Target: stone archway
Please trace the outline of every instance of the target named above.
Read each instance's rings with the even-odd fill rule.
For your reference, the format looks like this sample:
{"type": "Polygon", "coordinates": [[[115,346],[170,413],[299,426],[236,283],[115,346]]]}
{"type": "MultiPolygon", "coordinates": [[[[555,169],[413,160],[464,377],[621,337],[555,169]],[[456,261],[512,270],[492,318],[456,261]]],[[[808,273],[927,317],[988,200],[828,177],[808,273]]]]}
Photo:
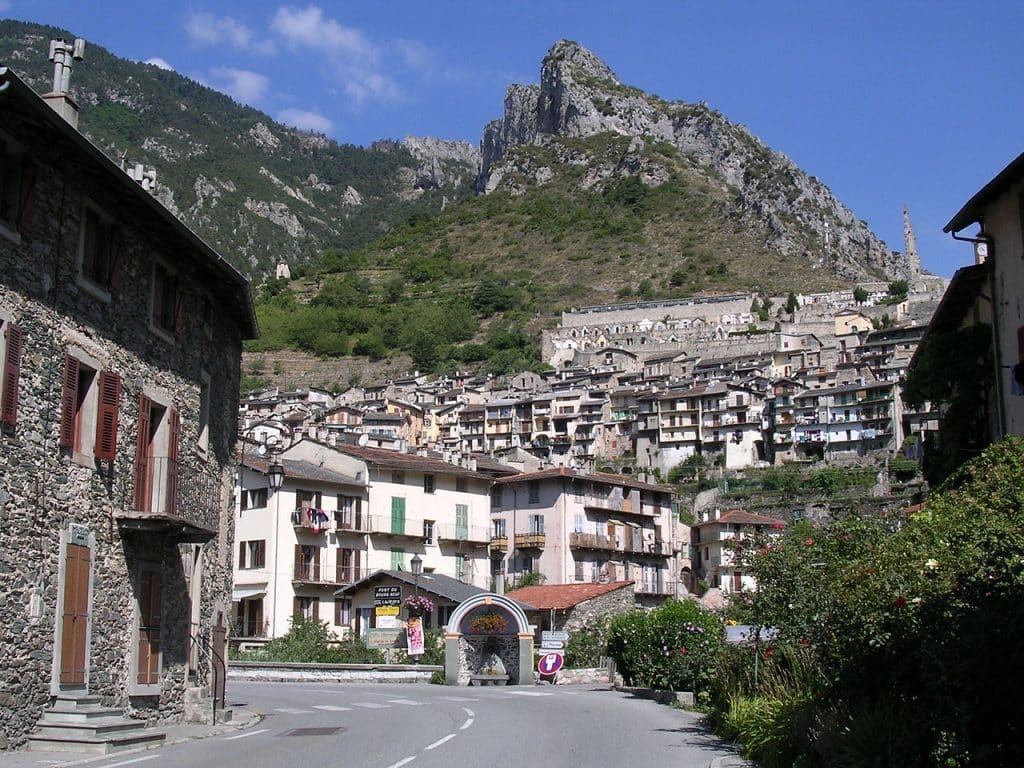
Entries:
{"type": "Polygon", "coordinates": [[[445,628],[445,669],[446,685],[468,685],[472,675],[476,673],[485,647],[499,655],[509,676],[509,684],[530,685],[533,681],[533,632],[524,611],[515,601],[495,593],[480,593],[462,602],[451,615],[445,628]]]}

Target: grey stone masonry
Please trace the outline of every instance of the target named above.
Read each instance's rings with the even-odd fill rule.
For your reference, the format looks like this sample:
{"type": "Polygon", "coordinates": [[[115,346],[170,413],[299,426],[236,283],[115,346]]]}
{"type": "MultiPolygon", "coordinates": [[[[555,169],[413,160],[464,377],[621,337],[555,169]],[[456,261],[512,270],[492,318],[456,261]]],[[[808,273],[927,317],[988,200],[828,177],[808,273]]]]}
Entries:
{"type": "Polygon", "coordinates": [[[0,436],[0,749],[21,745],[59,692],[88,692],[133,718],[148,721],[177,721],[183,713],[185,688],[209,684],[209,648],[219,613],[226,624],[230,606],[233,523],[229,508],[242,339],[256,333],[247,282],[39,99],[11,72],[0,69],[0,160],[6,176],[0,216],[0,394],[4,407],[0,436]]]}

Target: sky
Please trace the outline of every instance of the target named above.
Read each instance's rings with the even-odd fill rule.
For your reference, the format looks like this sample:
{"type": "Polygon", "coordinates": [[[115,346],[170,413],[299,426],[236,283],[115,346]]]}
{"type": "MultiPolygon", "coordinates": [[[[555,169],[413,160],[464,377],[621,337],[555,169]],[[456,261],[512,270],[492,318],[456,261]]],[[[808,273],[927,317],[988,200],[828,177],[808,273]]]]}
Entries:
{"type": "Polygon", "coordinates": [[[372,0],[291,4],[261,0],[168,3],[131,0],[0,0],[0,16],[59,26],[119,56],[163,66],[222,91],[286,124],[322,132],[341,142],[367,145],[377,139],[416,135],[479,142],[485,123],[501,116],[505,88],[512,83],[539,83],[541,59],[558,38],[574,39],[602,58],[623,82],[669,100],[704,101],[827,184],[842,201],[894,250],[903,250],[902,208],[908,205],[924,269],[947,277],[973,260],[969,244],[955,242],[941,230],[966,201],[1024,149],[1024,60],[1019,41],[1024,24],[1024,4],[1015,0],[705,0],[653,0],[631,4],[607,0],[463,0],[372,0]]]}

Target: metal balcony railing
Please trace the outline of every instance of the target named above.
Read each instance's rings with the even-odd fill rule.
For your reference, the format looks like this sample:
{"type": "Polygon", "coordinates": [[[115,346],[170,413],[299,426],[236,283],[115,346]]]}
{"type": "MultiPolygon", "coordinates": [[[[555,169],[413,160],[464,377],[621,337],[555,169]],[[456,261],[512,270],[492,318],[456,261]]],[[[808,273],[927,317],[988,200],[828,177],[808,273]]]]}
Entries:
{"type": "Polygon", "coordinates": [[[545,534],[542,532],[536,532],[525,534],[515,534],[515,546],[518,548],[528,549],[533,548],[543,548],[545,545],[545,534]]]}
{"type": "Polygon", "coordinates": [[[411,538],[423,538],[424,534],[423,521],[409,518],[384,515],[369,516],[369,531],[373,534],[411,538]]]}
{"type": "Polygon", "coordinates": [[[490,529],[480,526],[461,526],[457,524],[445,524],[436,526],[437,538],[441,541],[462,541],[476,543],[489,543],[491,540],[490,529]]]}
{"type": "Polygon", "coordinates": [[[216,533],[220,527],[219,521],[222,513],[221,478],[216,471],[183,463],[167,457],[141,457],[136,459],[131,485],[126,485],[124,492],[124,506],[128,514],[123,516],[136,519],[161,518],[177,521],[210,533],[216,533]]]}

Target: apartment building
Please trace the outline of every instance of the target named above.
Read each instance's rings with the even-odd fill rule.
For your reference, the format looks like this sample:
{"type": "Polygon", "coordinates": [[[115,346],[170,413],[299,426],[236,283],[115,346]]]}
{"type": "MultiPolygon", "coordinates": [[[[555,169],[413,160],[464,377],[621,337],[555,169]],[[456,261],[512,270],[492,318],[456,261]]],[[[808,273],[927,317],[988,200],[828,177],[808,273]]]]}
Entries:
{"type": "Polygon", "coordinates": [[[389,449],[343,444],[332,447],[305,439],[274,456],[246,455],[238,495],[238,544],[235,561],[236,636],[249,638],[276,637],[288,631],[293,615],[326,621],[339,636],[367,627],[368,617],[346,610],[335,602],[335,591],[381,570],[408,571],[413,555],[420,555],[424,573],[438,573],[481,588],[488,584],[488,546],[490,539],[489,491],[491,475],[432,458],[389,449]],[[278,491],[269,486],[275,462],[284,475],[278,491]]]}
{"type": "Polygon", "coordinates": [[[686,592],[688,528],[680,524],[671,506],[672,487],[642,482],[626,476],[578,472],[562,467],[496,479],[491,494],[491,572],[497,581],[519,585],[528,574],[538,573],[550,584],[604,581],[633,581],[635,594],[656,601],[686,592]]]}
{"type": "Polygon", "coordinates": [[[898,384],[891,381],[866,382],[862,379],[855,383],[820,389],[806,390],[794,396],[794,411],[796,422],[793,432],[797,453],[804,458],[841,458],[845,456],[860,456],[879,451],[896,451],[902,441],[900,404],[897,391],[898,384]]]}
{"type": "Polygon", "coordinates": [[[714,509],[707,517],[693,527],[691,548],[694,573],[710,587],[720,589],[727,594],[756,589],[756,580],[743,563],[742,557],[738,556],[737,546],[769,536],[781,535],[785,527],[781,520],[740,510],[729,510],[720,514],[714,509]]]}

